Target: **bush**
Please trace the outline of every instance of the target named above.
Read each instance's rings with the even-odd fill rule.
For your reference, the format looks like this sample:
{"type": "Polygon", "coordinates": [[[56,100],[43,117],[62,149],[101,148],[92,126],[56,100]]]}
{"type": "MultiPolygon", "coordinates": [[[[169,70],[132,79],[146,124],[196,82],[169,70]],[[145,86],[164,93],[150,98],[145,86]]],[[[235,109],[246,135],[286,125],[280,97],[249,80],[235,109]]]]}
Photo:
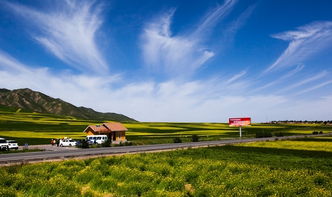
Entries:
{"type": "Polygon", "coordinates": [[[275,133],[275,136],[278,137],[283,137],[285,135],[283,133],[279,132],[275,133]]]}
{"type": "Polygon", "coordinates": [[[0,148],[0,151],[8,151],[10,150],[6,147],[7,148],[0,148]]]}
{"type": "Polygon", "coordinates": [[[111,147],[112,142],[110,142],[112,141],[108,139],[100,145],[103,147],[111,147]]]}
{"type": "Polygon", "coordinates": [[[0,196],[13,197],[17,196],[16,195],[15,190],[11,188],[0,188],[0,196]]]}
{"type": "Polygon", "coordinates": [[[192,142],[198,142],[199,140],[199,136],[197,135],[192,135],[192,142]]]}
{"type": "Polygon", "coordinates": [[[313,135],[317,135],[318,133],[318,131],[313,131],[312,133],[313,135]]]}
{"type": "Polygon", "coordinates": [[[182,143],[182,142],[181,138],[177,137],[176,136],[173,140],[174,143],[182,143]]]}
{"type": "Polygon", "coordinates": [[[268,131],[258,131],[260,132],[256,132],[256,138],[257,138],[272,137],[272,133],[268,131]]]}
{"type": "Polygon", "coordinates": [[[87,140],[81,140],[77,143],[77,147],[80,148],[89,148],[89,144],[87,140]]]}
{"type": "Polygon", "coordinates": [[[130,146],[134,144],[130,141],[128,141],[124,142],[125,147],[126,146],[130,146]]]}
{"type": "Polygon", "coordinates": [[[320,131],[319,134],[323,134],[323,131],[320,131]]]}

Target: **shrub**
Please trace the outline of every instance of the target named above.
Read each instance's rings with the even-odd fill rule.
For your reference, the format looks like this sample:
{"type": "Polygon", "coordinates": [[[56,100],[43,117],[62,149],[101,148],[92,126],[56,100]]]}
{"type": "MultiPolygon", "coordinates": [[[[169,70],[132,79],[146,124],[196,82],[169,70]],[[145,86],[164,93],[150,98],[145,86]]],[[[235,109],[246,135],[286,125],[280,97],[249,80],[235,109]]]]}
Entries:
{"type": "Polygon", "coordinates": [[[192,142],[198,142],[199,140],[199,136],[194,134],[193,136],[192,134],[192,142]]]}
{"type": "Polygon", "coordinates": [[[102,191],[109,192],[114,192],[116,187],[117,187],[117,180],[111,177],[107,177],[107,178],[94,179],[92,183],[92,185],[93,187],[98,189],[102,191]]]}
{"type": "Polygon", "coordinates": [[[174,143],[182,143],[182,142],[181,138],[177,137],[176,136],[173,140],[174,143]]]}
{"type": "Polygon", "coordinates": [[[180,190],[184,189],[184,180],[179,177],[176,178],[172,177],[167,177],[163,178],[159,184],[158,183],[157,189],[161,190],[174,191],[182,191],[180,190]]]}
{"type": "Polygon", "coordinates": [[[274,134],[276,135],[274,136],[279,137],[283,137],[285,135],[281,132],[278,132],[274,134]]]}
{"type": "Polygon", "coordinates": [[[90,182],[95,179],[100,179],[99,174],[94,172],[94,171],[90,169],[92,168],[85,168],[85,169],[80,171],[74,176],[74,180],[79,183],[84,184],[86,184],[90,182]]]}
{"type": "Polygon", "coordinates": [[[313,131],[312,133],[313,135],[317,135],[318,133],[318,131],[313,131]]]}
{"type": "Polygon", "coordinates": [[[258,131],[260,132],[256,132],[256,138],[257,138],[272,137],[272,133],[268,131],[258,131]]]}
{"type": "Polygon", "coordinates": [[[149,185],[153,185],[151,184],[143,182],[128,182],[125,184],[121,185],[116,188],[119,193],[122,194],[119,196],[141,196],[143,195],[152,188],[154,187],[149,185]]]}
{"type": "Polygon", "coordinates": [[[111,147],[112,142],[110,141],[112,140],[107,139],[106,141],[102,143],[102,147],[111,147]]]}
{"type": "Polygon", "coordinates": [[[89,148],[89,144],[87,140],[81,140],[77,143],[77,147],[80,148],[89,148]]]}
{"type": "Polygon", "coordinates": [[[130,146],[134,144],[130,141],[125,141],[124,144],[126,146],[130,146]]]}
{"type": "Polygon", "coordinates": [[[314,184],[316,185],[323,186],[327,184],[329,182],[327,178],[323,176],[320,176],[320,175],[314,178],[314,184]]]}
{"type": "Polygon", "coordinates": [[[15,190],[11,188],[0,188],[0,196],[13,197],[17,196],[16,195],[15,190]]]}
{"type": "Polygon", "coordinates": [[[323,134],[323,131],[320,131],[319,134],[323,134]]]}

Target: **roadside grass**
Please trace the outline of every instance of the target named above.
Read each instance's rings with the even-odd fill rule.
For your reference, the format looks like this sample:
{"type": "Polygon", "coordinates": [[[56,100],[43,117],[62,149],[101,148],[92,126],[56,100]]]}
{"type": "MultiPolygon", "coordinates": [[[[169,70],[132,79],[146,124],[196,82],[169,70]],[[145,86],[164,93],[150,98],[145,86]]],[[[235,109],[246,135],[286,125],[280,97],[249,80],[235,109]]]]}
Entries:
{"type": "Polygon", "coordinates": [[[332,147],[332,137],[326,137],[304,138],[303,138],[284,141],[261,142],[249,143],[238,145],[233,145],[236,146],[246,147],[250,148],[253,147],[262,148],[260,147],[269,148],[277,148],[281,150],[285,149],[288,150],[297,150],[318,151],[331,151],[332,147]]]}
{"type": "Polygon", "coordinates": [[[219,147],[182,150],[166,152],[118,156],[83,160],[70,160],[66,161],[4,167],[0,168],[1,177],[0,182],[0,196],[311,196],[332,196],[332,148],[331,137],[320,137],[318,138],[308,138],[293,140],[269,142],[259,142],[219,147]]]}
{"type": "MultiPolygon", "coordinates": [[[[18,112],[8,109],[0,107],[0,137],[17,140],[20,145],[27,143],[30,145],[39,144],[46,144],[50,143],[50,139],[55,138],[69,137],[75,139],[83,139],[86,135],[82,132],[89,124],[100,124],[100,122],[85,120],[80,120],[72,117],[47,114],[24,112],[18,112]]],[[[221,140],[239,138],[238,128],[230,127],[224,123],[183,123],[161,122],[134,122],[132,123],[123,123],[128,129],[126,135],[128,140],[132,141],[135,145],[148,144],[172,143],[174,138],[179,137],[183,142],[187,142],[191,141],[192,135],[198,135],[201,141],[210,140],[221,140]]],[[[252,124],[252,126],[243,128],[243,138],[253,138],[258,131],[270,132],[274,134],[281,133],[286,136],[289,135],[310,134],[314,131],[332,132],[332,126],[326,126],[318,124],[301,124],[297,125],[283,124],[252,124]]]]}

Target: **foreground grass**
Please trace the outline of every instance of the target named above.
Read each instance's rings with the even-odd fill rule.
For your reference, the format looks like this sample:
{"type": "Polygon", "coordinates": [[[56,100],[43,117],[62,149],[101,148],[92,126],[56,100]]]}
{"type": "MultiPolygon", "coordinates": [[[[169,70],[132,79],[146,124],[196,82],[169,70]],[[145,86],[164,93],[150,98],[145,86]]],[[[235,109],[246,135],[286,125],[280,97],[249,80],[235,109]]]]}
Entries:
{"type": "MultiPolygon", "coordinates": [[[[16,140],[20,145],[27,143],[30,145],[37,144],[48,144],[52,138],[57,138],[70,137],[74,139],[81,139],[85,137],[83,131],[89,124],[99,124],[100,122],[84,120],[79,120],[72,117],[68,117],[49,114],[32,113],[11,111],[0,107],[0,137],[16,140]]],[[[180,137],[183,142],[190,141],[192,135],[198,135],[201,141],[206,140],[217,140],[234,138],[238,137],[238,128],[230,128],[227,124],[219,123],[168,123],[146,122],[140,123],[124,123],[128,130],[127,134],[127,139],[137,145],[144,144],[149,144],[172,143],[175,137],[180,137]]],[[[283,135],[310,134],[315,130],[327,132],[332,131],[332,127],[316,124],[291,125],[285,124],[274,125],[268,124],[254,124],[250,127],[243,128],[243,137],[255,137],[256,132],[266,131],[274,133],[283,133],[283,135]]]]}
{"type": "Polygon", "coordinates": [[[19,166],[6,167],[0,168],[1,177],[0,182],[0,196],[332,196],[332,137],[323,138],[310,138],[288,141],[262,142],[220,147],[195,149],[158,153],[130,155],[83,160],[76,160],[54,163],[47,163],[19,166]]]}

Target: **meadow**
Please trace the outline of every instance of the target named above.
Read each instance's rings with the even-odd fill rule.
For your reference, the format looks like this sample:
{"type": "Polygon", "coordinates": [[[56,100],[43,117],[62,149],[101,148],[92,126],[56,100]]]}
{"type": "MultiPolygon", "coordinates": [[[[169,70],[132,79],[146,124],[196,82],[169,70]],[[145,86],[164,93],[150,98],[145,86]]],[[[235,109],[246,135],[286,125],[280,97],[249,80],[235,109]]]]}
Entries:
{"type": "MultiPolygon", "coordinates": [[[[74,139],[83,139],[86,135],[82,132],[89,124],[98,124],[103,123],[97,121],[81,120],[71,117],[60,116],[51,114],[30,113],[19,111],[14,111],[8,108],[0,107],[0,137],[17,140],[20,145],[27,144],[48,144],[52,138],[57,138],[70,137],[74,139]]],[[[175,137],[179,137],[184,142],[191,141],[192,135],[198,135],[201,140],[216,140],[238,138],[238,128],[230,127],[224,123],[178,123],[144,122],[132,122],[123,124],[128,128],[128,132],[126,133],[127,139],[138,145],[147,144],[172,143],[175,137]]],[[[255,137],[256,132],[270,132],[274,134],[290,135],[303,134],[311,134],[313,130],[328,132],[332,131],[332,126],[328,126],[317,124],[298,124],[294,125],[286,124],[252,124],[252,126],[243,128],[243,138],[255,137]]]]}
{"type": "Polygon", "coordinates": [[[332,137],[319,137],[315,138],[306,138],[288,141],[258,142],[228,146],[182,150],[167,152],[154,153],[107,157],[94,159],[65,161],[4,167],[0,168],[0,196],[142,196],[265,196],[332,196],[332,137]]]}

